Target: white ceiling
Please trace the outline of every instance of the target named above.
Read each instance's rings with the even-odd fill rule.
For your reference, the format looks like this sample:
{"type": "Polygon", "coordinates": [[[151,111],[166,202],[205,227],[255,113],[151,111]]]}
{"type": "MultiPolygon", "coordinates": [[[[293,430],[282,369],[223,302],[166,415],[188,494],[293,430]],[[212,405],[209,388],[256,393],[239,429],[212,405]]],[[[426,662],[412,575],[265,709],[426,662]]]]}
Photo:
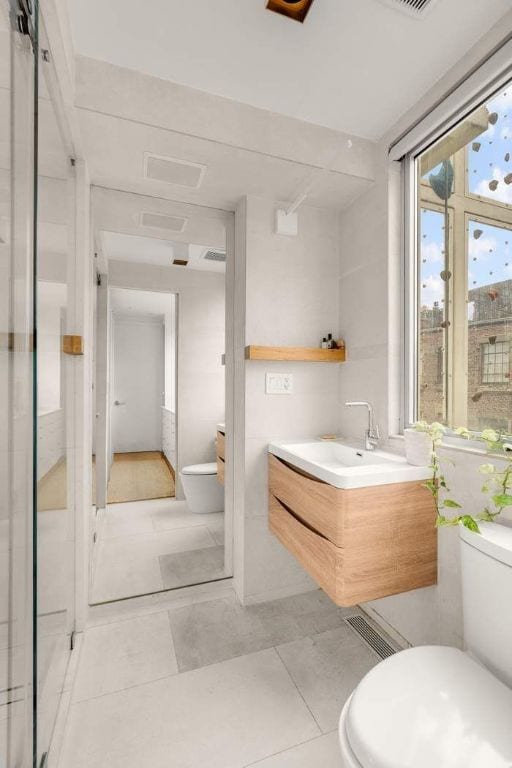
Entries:
{"type": "MultiPolygon", "coordinates": [[[[161,128],[85,109],[79,109],[79,118],[89,170],[95,184],[114,189],[124,189],[147,195],[232,210],[244,195],[262,196],[285,202],[293,200],[311,177],[312,169],[307,165],[161,128]],[[202,182],[198,188],[189,188],[145,178],[144,171],[145,156],[147,152],[162,156],[186,160],[205,165],[206,169],[202,182]]],[[[371,186],[371,180],[332,171],[308,195],[308,205],[343,209],[371,186]]]]}
{"type": "MultiPolygon", "coordinates": [[[[174,267],[178,269],[193,269],[198,271],[225,272],[225,263],[205,260],[203,255],[210,249],[206,246],[180,243],[158,239],[153,237],[139,236],[101,230],[99,234],[100,239],[105,256],[109,259],[148,264],[167,267],[171,266],[174,258],[184,259],[189,261],[186,267],[174,267]]],[[[222,250],[217,247],[212,250],[222,250]]]]}
{"type": "Polygon", "coordinates": [[[424,19],[414,19],[375,0],[316,0],[304,25],[265,10],[266,0],[153,0],[149,3],[132,0],[69,0],[74,39],[78,53],[269,110],[372,139],[378,139],[489,29],[511,8],[510,0],[439,0],[424,19]]]}
{"type": "Polygon", "coordinates": [[[224,251],[226,246],[226,224],[230,215],[223,211],[147,196],[98,187],[92,187],[92,209],[96,235],[96,245],[105,259],[119,260],[168,267],[175,270],[195,270],[213,272],[225,272],[224,264],[203,260],[204,253],[208,250],[224,251]],[[142,226],[140,216],[143,211],[187,219],[183,232],[171,234],[168,230],[142,226]],[[186,267],[172,266],[172,258],[187,258],[190,262],[186,267]]]}
{"type": "Polygon", "coordinates": [[[147,318],[161,318],[168,312],[172,311],[174,304],[174,295],[166,292],[148,291],[112,287],[109,289],[110,305],[113,312],[118,315],[143,316],[147,318]]]}

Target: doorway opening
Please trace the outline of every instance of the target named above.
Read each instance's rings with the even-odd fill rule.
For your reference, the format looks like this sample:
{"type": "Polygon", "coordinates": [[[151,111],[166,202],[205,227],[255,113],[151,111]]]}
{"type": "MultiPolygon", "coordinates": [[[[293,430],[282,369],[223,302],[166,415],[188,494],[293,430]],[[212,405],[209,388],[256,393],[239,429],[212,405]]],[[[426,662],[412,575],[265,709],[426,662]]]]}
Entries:
{"type": "MultiPolygon", "coordinates": [[[[230,433],[226,426],[232,414],[229,392],[232,335],[231,298],[226,301],[227,244],[227,230],[231,231],[232,216],[187,205],[187,213],[196,215],[195,230],[202,241],[198,244],[152,237],[100,229],[97,233],[98,246],[107,268],[100,276],[96,301],[96,404],[95,435],[97,516],[93,520],[90,603],[96,605],[226,579],[232,577],[232,509],[223,487],[230,487],[230,433]]],[[[116,191],[116,210],[132,197],[116,191]]],[[[108,212],[108,204],[101,207],[102,217],[108,212]]]]}
{"type": "Polygon", "coordinates": [[[119,288],[110,288],[112,374],[110,378],[110,415],[111,443],[110,472],[107,489],[107,504],[175,497],[176,439],[176,295],[119,288]]]}

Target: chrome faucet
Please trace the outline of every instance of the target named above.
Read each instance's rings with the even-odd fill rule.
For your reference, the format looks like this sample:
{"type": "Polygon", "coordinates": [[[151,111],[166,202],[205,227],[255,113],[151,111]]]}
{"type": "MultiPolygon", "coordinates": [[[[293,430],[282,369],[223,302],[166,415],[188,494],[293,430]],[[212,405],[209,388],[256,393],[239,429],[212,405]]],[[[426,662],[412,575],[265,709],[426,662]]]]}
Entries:
{"type": "Polygon", "coordinates": [[[356,401],[354,402],[346,402],[345,405],[349,407],[366,407],[368,410],[368,427],[365,433],[365,450],[370,451],[375,449],[380,438],[379,428],[374,419],[374,414],[372,405],[366,401],[356,401]]]}

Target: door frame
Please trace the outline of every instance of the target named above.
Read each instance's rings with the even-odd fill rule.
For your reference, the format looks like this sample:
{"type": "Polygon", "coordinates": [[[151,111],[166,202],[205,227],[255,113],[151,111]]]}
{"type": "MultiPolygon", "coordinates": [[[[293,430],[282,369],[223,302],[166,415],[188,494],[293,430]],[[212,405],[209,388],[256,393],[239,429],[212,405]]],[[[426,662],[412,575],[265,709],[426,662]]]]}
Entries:
{"type": "MultiPolygon", "coordinates": [[[[224,514],[225,528],[225,562],[226,578],[233,577],[234,561],[233,555],[234,545],[235,480],[233,443],[235,435],[244,426],[236,422],[243,417],[242,411],[235,409],[235,349],[237,342],[235,330],[235,211],[213,209],[223,220],[225,228],[226,265],[225,278],[225,408],[226,442],[225,480],[224,484],[225,504],[224,514]]],[[[172,273],[170,270],[167,283],[158,288],[145,282],[145,276],[142,271],[137,278],[126,276],[112,280],[107,271],[102,276],[102,284],[105,277],[108,287],[124,288],[176,295],[176,327],[179,334],[179,313],[180,295],[173,287],[172,273]]],[[[192,207],[207,218],[211,218],[213,208],[189,203],[177,204],[192,207]]],[[[179,448],[179,410],[177,406],[176,421],[176,450],[178,456],[179,448]]],[[[99,416],[106,419],[108,415],[108,409],[99,416]]],[[[91,185],[91,199],[94,195],[94,185],[91,185]]],[[[175,376],[179,377],[178,365],[175,376]]],[[[110,428],[107,420],[106,429],[110,428]]],[[[179,342],[177,340],[177,355],[179,342]]],[[[105,475],[108,480],[108,471],[105,475]]]]}

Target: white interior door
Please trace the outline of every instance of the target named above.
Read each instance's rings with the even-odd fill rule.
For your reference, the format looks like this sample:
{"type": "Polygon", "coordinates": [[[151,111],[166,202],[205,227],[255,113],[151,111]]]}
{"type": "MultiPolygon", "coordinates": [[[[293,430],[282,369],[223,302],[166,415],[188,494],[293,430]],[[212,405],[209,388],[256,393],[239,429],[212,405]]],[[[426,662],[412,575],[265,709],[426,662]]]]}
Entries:
{"type": "Polygon", "coordinates": [[[113,353],[114,363],[111,412],[113,450],[117,453],[162,450],[162,419],[161,408],[163,404],[164,384],[164,327],[162,322],[141,318],[124,318],[114,316],[113,353]]]}

